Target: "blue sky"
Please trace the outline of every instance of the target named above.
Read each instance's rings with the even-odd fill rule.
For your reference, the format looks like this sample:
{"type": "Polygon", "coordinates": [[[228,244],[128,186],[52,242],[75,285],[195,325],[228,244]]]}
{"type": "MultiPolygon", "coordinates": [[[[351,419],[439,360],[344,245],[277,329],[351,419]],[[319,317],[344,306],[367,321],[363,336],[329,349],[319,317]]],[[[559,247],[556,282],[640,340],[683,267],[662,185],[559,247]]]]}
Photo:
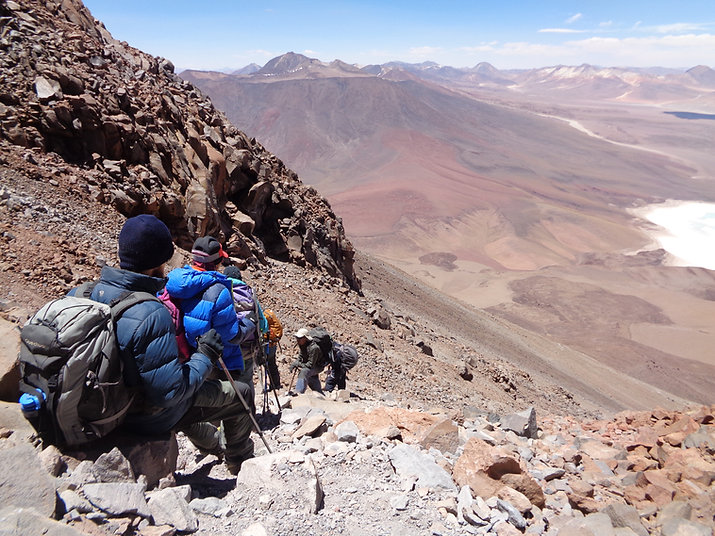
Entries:
{"type": "Polygon", "coordinates": [[[232,70],[254,62],[262,66],[273,57],[292,51],[325,61],[337,59],[360,65],[398,61],[415,63],[428,60],[456,67],[469,67],[485,60],[500,69],[541,67],[561,64],[572,65],[587,63],[603,66],[654,66],[686,68],[702,64],[715,68],[715,0],[620,0],[556,0],[388,1],[330,1],[264,0],[257,2],[222,0],[191,1],[179,0],[85,0],[85,4],[116,38],[153,55],[167,57],[180,69],[232,70]]]}

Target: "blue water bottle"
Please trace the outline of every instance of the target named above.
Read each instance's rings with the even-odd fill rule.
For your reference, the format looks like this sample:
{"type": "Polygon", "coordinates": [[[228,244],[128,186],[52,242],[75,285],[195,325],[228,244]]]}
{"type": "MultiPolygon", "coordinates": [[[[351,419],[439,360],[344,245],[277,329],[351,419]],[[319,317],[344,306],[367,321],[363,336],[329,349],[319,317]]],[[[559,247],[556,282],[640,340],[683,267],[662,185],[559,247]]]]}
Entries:
{"type": "Polygon", "coordinates": [[[23,414],[29,421],[34,423],[38,419],[40,410],[46,398],[46,396],[42,390],[36,388],[37,394],[24,393],[20,396],[19,401],[23,414]]]}

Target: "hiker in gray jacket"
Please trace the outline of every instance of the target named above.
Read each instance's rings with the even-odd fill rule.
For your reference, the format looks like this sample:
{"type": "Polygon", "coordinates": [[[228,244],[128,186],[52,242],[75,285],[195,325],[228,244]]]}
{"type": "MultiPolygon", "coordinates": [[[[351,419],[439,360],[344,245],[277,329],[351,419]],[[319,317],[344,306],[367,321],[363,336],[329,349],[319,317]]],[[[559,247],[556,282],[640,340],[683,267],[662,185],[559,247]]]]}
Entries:
{"type": "Polygon", "coordinates": [[[308,328],[301,328],[293,334],[299,348],[299,356],[291,365],[290,369],[299,371],[295,389],[297,393],[304,393],[309,386],[313,391],[322,392],[319,376],[325,365],[326,360],[321,349],[318,345],[310,336],[308,328]]]}

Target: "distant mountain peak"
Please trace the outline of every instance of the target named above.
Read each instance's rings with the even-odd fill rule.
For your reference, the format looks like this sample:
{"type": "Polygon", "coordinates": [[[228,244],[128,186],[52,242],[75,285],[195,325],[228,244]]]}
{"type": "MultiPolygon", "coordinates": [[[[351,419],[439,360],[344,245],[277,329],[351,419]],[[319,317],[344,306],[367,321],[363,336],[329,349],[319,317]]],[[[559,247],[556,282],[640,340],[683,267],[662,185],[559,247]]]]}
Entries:
{"type": "Polygon", "coordinates": [[[237,70],[231,72],[230,74],[235,75],[249,75],[254,73],[260,70],[261,66],[255,63],[250,64],[245,66],[237,70]]]}
{"type": "Polygon", "coordinates": [[[255,73],[261,75],[280,75],[292,73],[309,66],[316,65],[323,65],[320,60],[312,58],[292,52],[288,52],[271,60],[255,73]]]}
{"type": "Polygon", "coordinates": [[[431,69],[429,68],[439,67],[438,63],[431,61],[427,61],[416,64],[398,61],[392,61],[387,63],[383,64],[383,67],[392,68],[400,68],[412,71],[418,70],[431,69]]]}
{"type": "Polygon", "coordinates": [[[705,65],[698,65],[686,71],[689,74],[706,74],[715,72],[714,70],[709,67],[705,65]]]}
{"type": "Polygon", "coordinates": [[[698,83],[706,87],[715,87],[715,70],[707,66],[703,65],[698,65],[686,71],[687,76],[688,75],[698,83]]]}
{"type": "Polygon", "coordinates": [[[354,65],[349,64],[340,60],[336,59],[330,63],[330,67],[339,69],[343,71],[349,72],[362,73],[361,69],[354,65]]]}
{"type": "Polygon", "coordinates": [[[472,69],[476,72],[480,74],[488,74],[490,75],[497,74],[500,72],[494,66],[487,62],[480,62],[472,69]]]}

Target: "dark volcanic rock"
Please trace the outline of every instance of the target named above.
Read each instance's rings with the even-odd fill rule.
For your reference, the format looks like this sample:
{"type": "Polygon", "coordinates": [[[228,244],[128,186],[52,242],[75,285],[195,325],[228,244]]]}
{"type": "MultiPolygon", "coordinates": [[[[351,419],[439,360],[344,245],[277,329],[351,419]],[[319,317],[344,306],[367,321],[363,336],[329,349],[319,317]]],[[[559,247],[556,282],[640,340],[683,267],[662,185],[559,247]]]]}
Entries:
{"type": "Polygon", "coordinates": [[[178,245],[188,247],[198,235],[211,234],[224,241],[231,256],[262,262],[266,257],[312,265],[347,282],[355,290],[360,286],[353,268],[354,251],[328,202],[258,143],[232,126],[200,91],[174,74],[171,62],[141,52],[113,39],[78,0],[54,3],[24,0],[4,3],[0,8],[3,24],[0,64],[0,136],[14,144],[57,153],[67,162],[97,169],[97,183],[92,186],[95,198],[112,205],[126,216],[149,212],[162,218],[171,228],[178,245]]]}

